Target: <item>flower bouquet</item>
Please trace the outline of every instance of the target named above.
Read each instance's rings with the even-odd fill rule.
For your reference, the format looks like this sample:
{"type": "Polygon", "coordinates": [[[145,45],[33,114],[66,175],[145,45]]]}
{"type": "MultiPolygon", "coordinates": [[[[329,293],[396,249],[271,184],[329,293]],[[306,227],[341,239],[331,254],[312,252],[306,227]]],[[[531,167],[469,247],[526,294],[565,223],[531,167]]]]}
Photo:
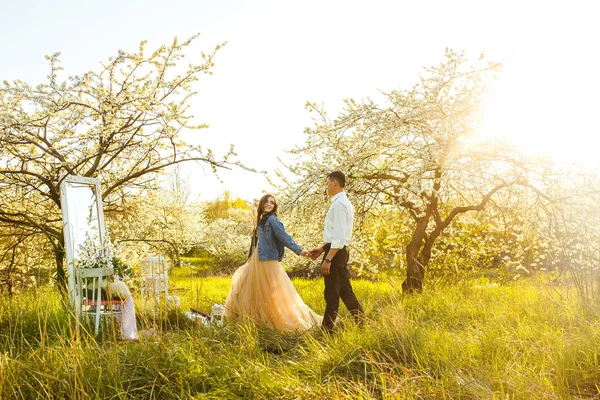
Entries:
{"type": "Polygon", "coordinates": [[[107,278],[102,284],[102,299],[126,299],[131,297],[131,293],[126,283],[121,280],[121,276],[129,276],[132,269],[115,256],[115,248],[106,234],[103,241],[97,236],[90,236],[86,234],[86,238],[83,244],[78,247],[78,255],[74,262],[75,268],[109,268],[114,271],[113,275],[107,278]]]}

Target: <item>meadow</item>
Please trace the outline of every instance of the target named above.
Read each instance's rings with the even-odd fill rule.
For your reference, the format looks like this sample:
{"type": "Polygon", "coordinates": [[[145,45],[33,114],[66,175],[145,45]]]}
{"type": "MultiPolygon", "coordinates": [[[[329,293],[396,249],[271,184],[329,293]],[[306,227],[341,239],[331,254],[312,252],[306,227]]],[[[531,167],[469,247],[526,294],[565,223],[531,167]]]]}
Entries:
{"type": "MultiPolygon", "coordinates": [[[[498,285],[481,278],[450,287],[426,290],[423,294],[404,296],[400,294],[400,280],[382,277],[379,281],[353,280],[354,288],[369,318],[365,328],[356,328],[343,306],[336,336],[326,338],[317,329],[301,334],[287,334],[262,329],[251,324],[227,324],[222,327],[203,327],[187,319],[183,313],[193,307],[208,312],[214,303],[223,303],[229,289],[230,277],[207,276],[194,266],[175,269],[171,274],[170,293],[181,297],[180,309],[153,314],[142,309],[140,299],[136,299],[140,340],[135,343],[121,339],[114,323],[106,322],[99,336],[92,335],[86,323],[77,328],[76,320],[54,288],[44,288],[0,300],[0,398],[34,399],[39,398],[86,399],[90,398],[215,399],[416,399],[423,398],[508,399],[600,398],[600,366],[599,362],[600,316],[598,302],[581,301],[576,291],[555,282],[532,279],[498,285]]],[[[307,304],[321,314],[324,308],[322,280],[293,279],[294,284],[307,304]]]]}

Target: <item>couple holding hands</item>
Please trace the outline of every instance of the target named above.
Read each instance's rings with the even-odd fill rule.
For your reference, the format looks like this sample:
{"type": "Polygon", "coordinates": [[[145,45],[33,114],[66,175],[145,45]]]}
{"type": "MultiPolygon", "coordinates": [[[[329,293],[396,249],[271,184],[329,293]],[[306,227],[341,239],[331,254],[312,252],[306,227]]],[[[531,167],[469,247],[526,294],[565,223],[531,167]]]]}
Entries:
{"type": "Polygon", "coordinates": [[[286,232],[282,224],[277,217],[277,203],[272,195],[264,195],[258,203],[256,228],[247,262],[236,270],[232,279],[232,286],[225,303],[225,315],[228,320],[251,319],[257,324],[278,330],[291,331],[304,331],[321,323],[324,332],[331,333],[338,313],[340,298],[359,325],[364,317],[364,313],[353,291],[347,266],[349,257],[348,246],[351,242],[354,214],[354,210],[344,191],[346,180],[343,172],[335,171],[327,175],[327,192],[331,199],[331,205],[326,215],[324,229],[324,244],[309,251],[301,248],[286,232]],[[326,303],[325,313],[322,317],[309,308],[300,297],[280,263],[286,246],[298,255],[309,257],[314,260],[322,254],[321,271],[324,277],[325,286],[324,295],[326,303]]]}

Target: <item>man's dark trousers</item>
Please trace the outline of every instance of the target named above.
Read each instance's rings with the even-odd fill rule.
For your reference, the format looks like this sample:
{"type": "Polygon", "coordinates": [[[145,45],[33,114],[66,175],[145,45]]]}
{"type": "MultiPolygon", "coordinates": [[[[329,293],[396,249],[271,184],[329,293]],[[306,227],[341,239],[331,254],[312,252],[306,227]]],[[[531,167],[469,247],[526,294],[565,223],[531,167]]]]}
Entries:
{"type": "MultiPolygon", "coordinates": [[[[330,265],[330,274],[324,276],[325,286],[324,295],[326,303],[326,307],[323,319],[323,328],[330,333],[333,329],[334,323],[338,313],[340,298],[355,319],[357,324],[361,325],[364,313],[353,291],[350,281],[350,274],[347,266],[349,258],[349,253],[347,247],[344,247],[335,254],[330,265]]],[[[331,246],[327,243],[324,247],[324,251],[325,257],[331,246]]]]}

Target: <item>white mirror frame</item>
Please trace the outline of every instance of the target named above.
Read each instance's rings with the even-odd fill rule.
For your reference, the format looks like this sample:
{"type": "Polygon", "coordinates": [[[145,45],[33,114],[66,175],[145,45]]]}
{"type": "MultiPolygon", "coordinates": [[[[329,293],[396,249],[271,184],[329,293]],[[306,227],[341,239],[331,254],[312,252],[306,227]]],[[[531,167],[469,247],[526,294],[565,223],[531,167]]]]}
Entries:
{"type": "Polygon", "coordinates": [[[96,199],[95,203],[97,214],[100,239],[104,243],[105,227],[102,203],[102,198],[101,183],[99,179],[72,175],[68,175],[63,181],[60,186],[61,198],[61,203],[63,226],[67,271],[69,295],[71,305],[75,306],[75,294],[76,296],[75,285],[74,256],[72,225],[69,222],[69,212],[68,214],[69,200],[67,194],[67,184],[72,183],[85,185],[89,185],[96,195],[96,199]]]}

